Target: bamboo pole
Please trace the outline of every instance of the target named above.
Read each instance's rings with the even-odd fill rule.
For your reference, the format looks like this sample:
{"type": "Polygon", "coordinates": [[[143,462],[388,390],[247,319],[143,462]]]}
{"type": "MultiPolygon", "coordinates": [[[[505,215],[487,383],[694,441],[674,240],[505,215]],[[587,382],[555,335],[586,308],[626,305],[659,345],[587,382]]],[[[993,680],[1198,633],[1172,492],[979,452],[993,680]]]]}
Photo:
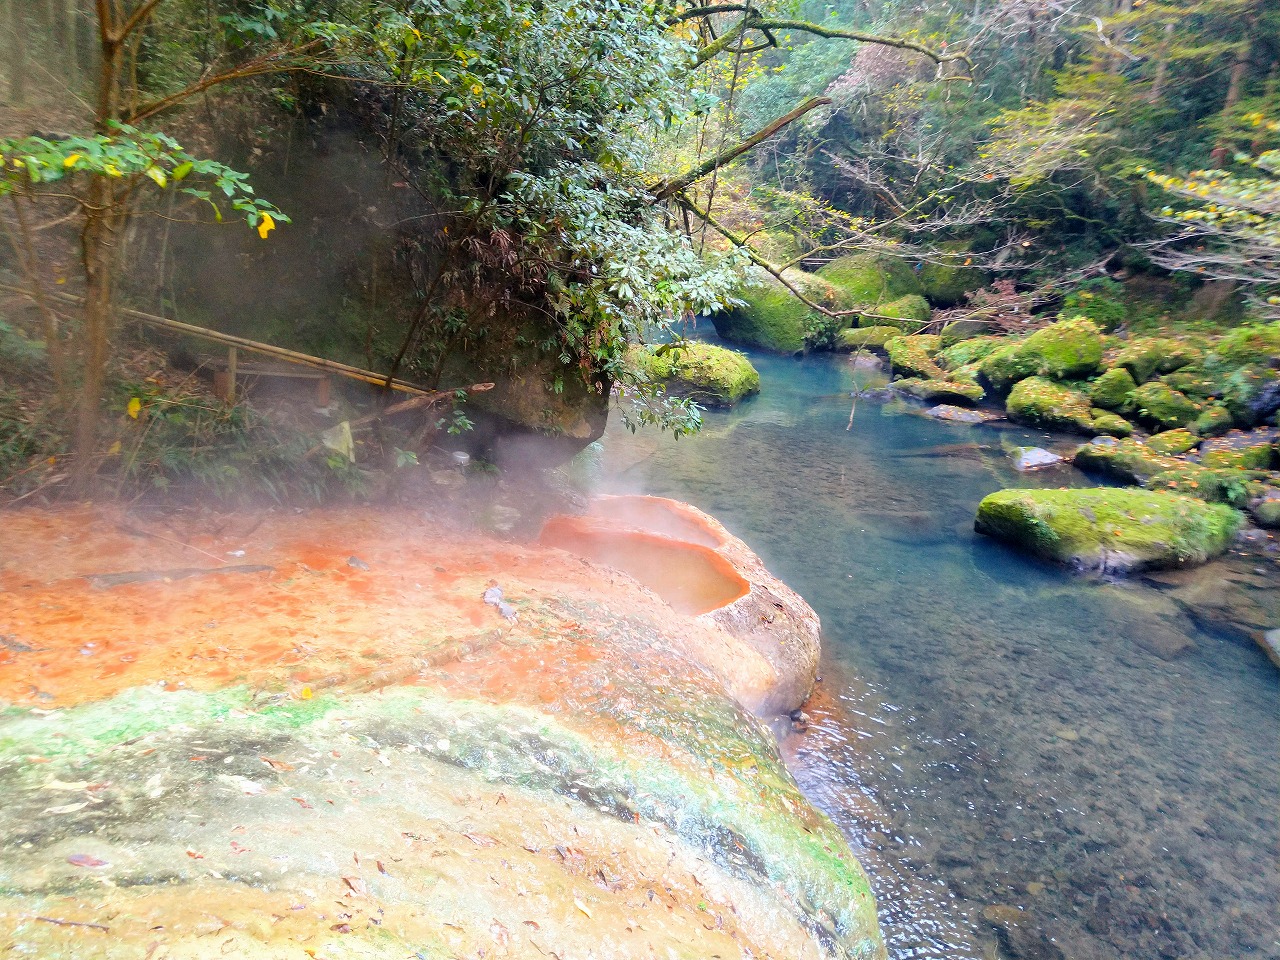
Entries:
{"type": "MultiPolygon", "coordinates": [[[[377,386],[388,387],[386,375],[271,345],[192,325],[131,309],[121,308],[117,312],[151,325],[191,335],[231,347],[278,358],[293,363],[329,371],[342,376],[377,386]]],[[[428,395],[433,392],[398,379],[393,379],[389,385],[393,390],[422,396],[428,395]]],[[[46,297],[70,304],[81,304],[84,299],[70,294],[49,292],[46,297]]],[[[0,283],[0,289],[30,297],[30,292],[23,288],[0,283]]]]}

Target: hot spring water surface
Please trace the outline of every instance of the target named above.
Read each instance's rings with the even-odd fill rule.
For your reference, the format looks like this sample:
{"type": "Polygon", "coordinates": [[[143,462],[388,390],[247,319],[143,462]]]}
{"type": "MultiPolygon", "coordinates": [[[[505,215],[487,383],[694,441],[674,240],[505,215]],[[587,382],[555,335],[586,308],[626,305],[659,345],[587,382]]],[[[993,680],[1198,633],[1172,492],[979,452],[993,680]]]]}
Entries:
{"type": "MultiPolygon", "coordinates": [[[[1005,485],[1083,485],[1089,481],[1069,468],[1019,478],[1001,446],[1052,441],[1037,432],[938,423],[861,400],[847,432],[854,373],[846,358],[787,359],[754,354],[764,393],[731,413],[706,413],[703,433],[687,441],[612,427],[604,442],[603,485],[608,492],[646,493],[684,499],[712,513],[759,552],[772,571],[807,598],[824,620],[825,662],[809,731],[783,744],[802,786],[845,830],[873,877],[891,957],[904,958],[982,957],[1061,958],[1280,958],[1278,793],[1280,789],[1280,674],[1251,643],[1201,631],[1156,590],[1141,583],[1093,584],[1017,555],[972,533],[973,511],[983,495],[1005,485]],[[1174,660],[1161,659],[1136,640],[1171,635],[1196,647],[1174,660]]],[[[1262,559],[1253,577],[1277,577],[1276,563],[1262,559]]]]}

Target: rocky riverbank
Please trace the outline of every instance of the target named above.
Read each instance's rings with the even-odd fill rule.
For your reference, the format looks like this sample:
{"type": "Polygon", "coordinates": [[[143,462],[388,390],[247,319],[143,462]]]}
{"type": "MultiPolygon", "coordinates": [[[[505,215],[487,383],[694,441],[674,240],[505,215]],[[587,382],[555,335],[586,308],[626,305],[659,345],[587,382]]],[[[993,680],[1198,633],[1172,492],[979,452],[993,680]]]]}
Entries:
{"type": "Polygon", "coordinates": [[[417,515],[362,512],[162,518],[85,508],[5,515],[0,581],[0,781],[4,794],[0,913],[6,947],[43,957],[361,956],[707,956],[876,957],[884,955],[867,880],[839,832],[800,796],[765,725],[741,704],[765,704],[778,681],[775,665],[711,616],[681,614],[629,577],[560,550],[445,532],[417,515]]]}

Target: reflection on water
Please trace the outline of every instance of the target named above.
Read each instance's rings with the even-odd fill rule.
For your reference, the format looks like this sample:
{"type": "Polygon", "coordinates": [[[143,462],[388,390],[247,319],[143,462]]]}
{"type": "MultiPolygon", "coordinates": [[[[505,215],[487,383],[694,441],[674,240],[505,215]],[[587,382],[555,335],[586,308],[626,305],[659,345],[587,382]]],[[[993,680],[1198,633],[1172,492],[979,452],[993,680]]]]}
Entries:
{"type": "MultiPolygon", "coordinates": [[[[891,954],[896,957],[1153,958],[1280,957],[1277,803],[1280,678],[1250,642],[1205,633],[1168,596],[1144,584],[1095,585],[1013,554],[971,532],[975,505],[986,492],[1008,485],[1072,485],[1088,482],[1068,467],[1019,478],[1004,451],[1015,444],[1054,442],[1035,432],[938,423],[863,399],[847,432],[853,375],[845,358],[784,359],[753,355],[764,380],[763,394],[734,412],[707,414],[704,433],[688,441],[612,429],[605,441],[605,489],[673,496],[710,511],[760,553],[773,572],[804,594],[824,620],[826,662],[808,733],[785,744],[801,786],[842,825],[873,875],[891,954]]],[[[1253,559],[1256,590],[1275,589],[1275,564],[1253,559]]]]}

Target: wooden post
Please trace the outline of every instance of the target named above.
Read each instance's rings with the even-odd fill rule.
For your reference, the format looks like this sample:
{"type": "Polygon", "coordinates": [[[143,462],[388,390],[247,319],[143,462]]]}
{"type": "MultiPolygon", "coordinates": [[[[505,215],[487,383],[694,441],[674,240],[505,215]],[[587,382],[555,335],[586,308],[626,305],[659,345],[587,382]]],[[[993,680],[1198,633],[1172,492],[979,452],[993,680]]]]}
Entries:
{"type": "Polygon", "coordinates": [[[316,381],[315,394],[315,406],[322,408],[328,408],[330,401],[330,380],[328,376],[322,376],[316,381]]]}
{"type": "Polygon", "coordinates": [[[228,404],[235,405],[236,399],[237,347],[231,346],[228,350],[227,378],[225,399],[228,404]]]}

